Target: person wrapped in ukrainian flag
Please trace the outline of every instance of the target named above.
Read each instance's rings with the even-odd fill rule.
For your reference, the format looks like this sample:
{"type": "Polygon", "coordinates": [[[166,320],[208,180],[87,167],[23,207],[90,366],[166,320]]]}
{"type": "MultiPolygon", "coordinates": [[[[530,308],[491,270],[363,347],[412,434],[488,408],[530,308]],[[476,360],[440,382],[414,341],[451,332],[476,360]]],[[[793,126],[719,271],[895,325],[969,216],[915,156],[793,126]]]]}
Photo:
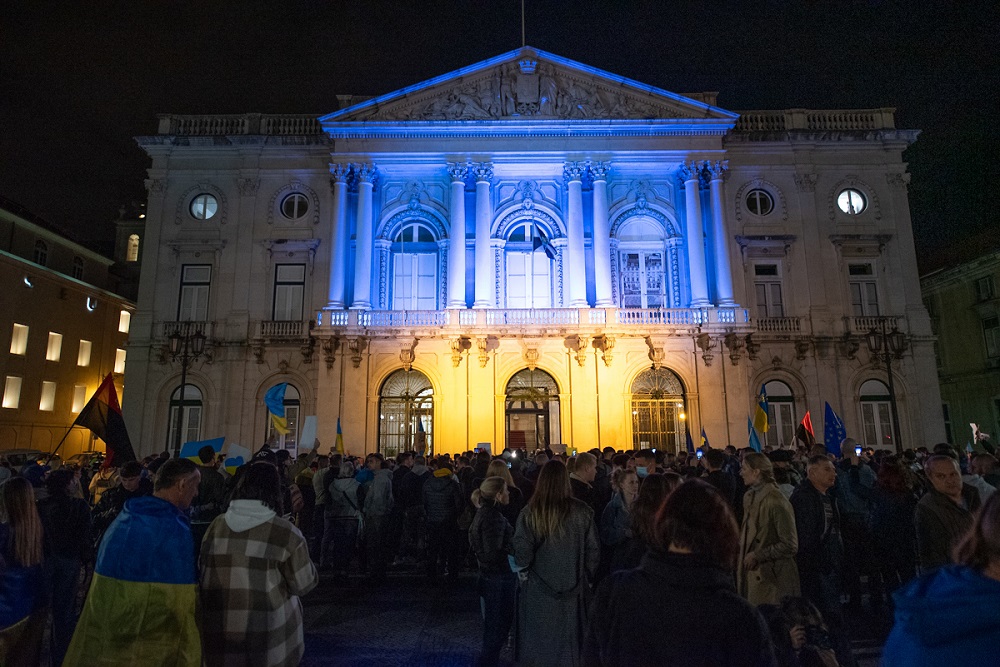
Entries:
{"type": "Polygon", "coordinates": [[[202,659],[200,636],[196,618],[197,576],[192,535],[186,511],[198,493],[200,473],[196,464],[187,459],[176,458],[163,463],[158,472],[153,495],[130,499],[105,534],[100,546],[93,578],[85,604],[63,664],[68,667],[150,666],[199,667],[202,659]]]}

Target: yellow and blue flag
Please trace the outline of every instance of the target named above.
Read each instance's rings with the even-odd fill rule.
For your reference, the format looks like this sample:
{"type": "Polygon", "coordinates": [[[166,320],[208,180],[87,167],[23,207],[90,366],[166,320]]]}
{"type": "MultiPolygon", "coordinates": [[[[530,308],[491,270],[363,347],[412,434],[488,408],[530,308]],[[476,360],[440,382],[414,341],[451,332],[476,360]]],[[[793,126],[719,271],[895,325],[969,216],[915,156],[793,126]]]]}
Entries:
{"type": "Polygon", "coordinates": [[[711,446],[707,437],[704,427],[702,427],[701,432],[701,436],[700,447],[711,448],[711,446]]]}
{"type": "Polygon", "coordinates": [[[335,448],[338,453],[342,455],[344,454],[344,444],[342,431],[341,426],[340,418],[338,416],[337,422],[336,433],[335,448]]]}
{"type": "Polygon", "coordinates": [[[761,385],[760,393],[757,398],[757,405],[756,410],[752,424],[755,430],[765,434],[769,429],[769,422],[768,415],[769,409],[765,385],[761,385]]]}
{"type": "Polygon", "coordinates": [[[762,451],[761,443],[758,436],[753,423],[748,416],[748,430],[749,436],[748,445],[753,451],[758,452],[762,451]]]}
{"type": "Polygon", "coordinates": [[[284,399],[287,383],[280,383],[269,389],[265,395],[264,402],[269,412],[272,423],[276,431],[284,435],[290,432],[287,425],[287,420],[285,414],[284,399]]]}

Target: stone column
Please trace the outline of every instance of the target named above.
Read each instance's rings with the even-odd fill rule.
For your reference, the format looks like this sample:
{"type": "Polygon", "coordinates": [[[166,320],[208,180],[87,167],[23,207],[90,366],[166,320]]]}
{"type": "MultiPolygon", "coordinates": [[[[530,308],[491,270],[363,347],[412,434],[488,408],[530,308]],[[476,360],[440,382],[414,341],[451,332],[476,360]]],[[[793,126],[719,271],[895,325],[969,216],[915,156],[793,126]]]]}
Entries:
{"type": "Polygon", "coordinates": [[[373,242],[373,192],[375,169],[373,165],[363,164],[354,164],[354,171],[357,178],[358,193],[354,296],[351,309],[371,309],[371,285],[373,242]]]}
{"type": "Polygon", "coordinates": [[[453,163],[448,165],[448,171],[451,179],[450,226],[447,276],[447,308],[466,308],[465,280],[466,276],[465,189],[465,178],[468,171],[468,165],[453,163]]]}
{"type": "Polygon", "coordinates": [[[493,211],[490,196],[490,192],[493,175],[493,163],[479,163],[472,166],[476,182],[475,259],[475,295],[474,308],[494,308],[494,291],[496,278],[490,241],[492,216],[493,211]]]}
{"type": "Polygon", "coordinates": [[[691,308],[697,308],[709,306],[705,251],[699,186],[702,163],[692,162],[682,165],[680,174],[684,182],[686,209],[686,240],[690,276],[691,308]]]}
{"type": "Polygon", "coordinates": [[[346,214],[347,198],[347,175],[349,170],[348,166],[339,164],[331,164],[331,168],[333,195],[333,214],[331,235],[329,277],[328,308],[343,309],[345,305],[345,286],[347,267],[347,250],[349,238],[349,232],[346,214]]]}
{"type": "Polygon", "coordinates": [[[567,162],[564,167],[564,176],[567,186],[567,234],[568,266],[564,270],[569,283],[568,295],[569,299],[568,306],[572,308],[583,308],[588,306],[586,299],[586,272],[584,244],[582,193],[582,177],[585,166],[577,162],[567,162]]]}
{"type": "Polygon", "coordinates": [[[606,162],[592,163],[590,168],[593,181],[593,227],[594,272],[596,307],[610,307],[614,305],[612,297],[611,255],[610,230],[607,189],[607,177],[610,163],[606,162]]]}
{"type": "Polygon", "coordinates": [[[718,306],[734,306],[733,283],[728,243],[729,239],[726,230],[723,194],[723,186],[725,174],[728,169],[728,161],[717,161],[707,166],[710,176],[710,190],[712,217],[712,232],[716,277],[716,297],[718,306]]]}

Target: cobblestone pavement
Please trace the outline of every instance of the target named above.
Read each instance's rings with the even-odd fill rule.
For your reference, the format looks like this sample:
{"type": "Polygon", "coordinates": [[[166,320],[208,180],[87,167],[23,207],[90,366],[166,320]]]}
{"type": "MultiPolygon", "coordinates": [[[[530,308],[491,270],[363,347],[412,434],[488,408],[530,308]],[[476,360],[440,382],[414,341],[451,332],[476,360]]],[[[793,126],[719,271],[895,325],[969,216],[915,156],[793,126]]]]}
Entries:
{"type": "MultiPolygon", "coordinates": [[[[474,665],[481,641],[481,619],[474,575],[466,573],[453,584],[442,582],[432,586],[421,576],[410,574],[390,574],[386,584],[373,588],[356,576],[346,583],[337,583],[325,574],[316,590],[304,599],[306,652],[302,665],[309,667],[321,665],[343,667],[362,665],[369,667],[395,666],[464,667],[474,665]]],[[[881,653],[881,632],[864,632],[873,625],[863,615],[854,617],[859,634],[873,635],[851,642],[859,667],[877,667],[881,653]]],[[[504,657],[509,661],[511,656],[508,650],[504,657]]]]}

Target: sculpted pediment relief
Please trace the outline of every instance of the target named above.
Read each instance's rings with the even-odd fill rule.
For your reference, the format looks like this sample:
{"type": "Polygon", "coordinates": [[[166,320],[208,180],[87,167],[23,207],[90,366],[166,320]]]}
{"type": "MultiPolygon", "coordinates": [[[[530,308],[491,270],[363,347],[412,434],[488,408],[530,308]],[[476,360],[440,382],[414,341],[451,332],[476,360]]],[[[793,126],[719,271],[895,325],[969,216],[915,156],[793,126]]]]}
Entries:
{"type": "Polygon", "coordinates": [[[365,102],[320,119],[325,122],[394,121],[599,120],[706,119],[734,120],[737,115],[697,101],[651,87],[530,48],[524,48],[444,76],[365,102]]]}

